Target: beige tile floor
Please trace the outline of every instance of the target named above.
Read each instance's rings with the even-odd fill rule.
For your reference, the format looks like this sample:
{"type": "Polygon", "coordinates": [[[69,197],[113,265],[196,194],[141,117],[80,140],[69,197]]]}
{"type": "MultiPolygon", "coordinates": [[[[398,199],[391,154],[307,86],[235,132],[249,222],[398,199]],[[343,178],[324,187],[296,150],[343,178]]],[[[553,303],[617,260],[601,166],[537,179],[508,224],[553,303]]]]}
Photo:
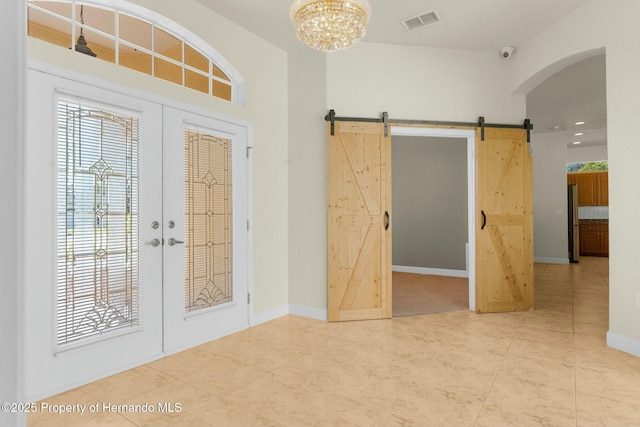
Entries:
{"type": "Polygon", "coordinates": [[[535,265],[536,308],[535,312],[479,315],[463,311],[379,321],[328,323],[290,315],[45,400],[50,404],[101,403],[133,405],[165,403],[180,404],[181,412],[167,413],[121,412],[62,416],[34,414],[29,418],[29,426],[444,426],[609,426],[640,425],[640,359],[604,346],[608,319],[608,259],[584,258],[578,265],[535,265]]]}

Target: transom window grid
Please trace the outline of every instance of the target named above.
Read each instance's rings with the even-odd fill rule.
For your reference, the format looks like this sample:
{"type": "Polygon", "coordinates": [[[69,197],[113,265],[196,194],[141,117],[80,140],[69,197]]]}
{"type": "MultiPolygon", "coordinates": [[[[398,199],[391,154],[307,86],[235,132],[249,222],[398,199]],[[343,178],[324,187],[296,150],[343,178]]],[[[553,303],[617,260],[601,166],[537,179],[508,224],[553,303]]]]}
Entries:
{"type": "Polygon", "coordinates": [[[74,47],[81,29],[89,46],[97,55],[97,58],[128,68],[228,101],[234,101],[235,86],[226,73],[204,54],[192,45],[164,28],[150,21],[139,18],[118,10],[72,1],[28,1],[28,35],[67,48],[74,47]],[[84,9],[84,24],[80,23],[80,6],[84,9]]]}
{"type": "Polygon", "coordinates": [[[138,171],[139,119],[61,99],[58,103],[58,185],[57,208],[57,329],[57,346],[66,346],[122,330],[137,327],[140,323],[139,297],[138,228],[138,171]]]}

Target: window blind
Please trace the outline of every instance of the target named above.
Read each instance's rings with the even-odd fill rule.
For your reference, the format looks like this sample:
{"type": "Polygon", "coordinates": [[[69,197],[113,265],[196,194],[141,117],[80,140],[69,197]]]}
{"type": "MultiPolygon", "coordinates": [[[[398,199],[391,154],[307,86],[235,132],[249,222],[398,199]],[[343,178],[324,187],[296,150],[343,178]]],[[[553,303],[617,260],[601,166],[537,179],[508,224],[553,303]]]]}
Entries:
{"type": "Polygon", "coordinates": [[[136,327],[139,323],[138,203],[138,174],[139,120],[75,101],[59,100],[57,115],[58,164],[57,225],[57,345],[65,345],[126,328],[136,327]]]}
{"type": "Polygon", "coordinates": [[[232,264],[232,196],[231,165],[231,140],[187,130],[184,136],[185,160],[185,306],[186,312],[193,312],[233,301],[232,264]]]}

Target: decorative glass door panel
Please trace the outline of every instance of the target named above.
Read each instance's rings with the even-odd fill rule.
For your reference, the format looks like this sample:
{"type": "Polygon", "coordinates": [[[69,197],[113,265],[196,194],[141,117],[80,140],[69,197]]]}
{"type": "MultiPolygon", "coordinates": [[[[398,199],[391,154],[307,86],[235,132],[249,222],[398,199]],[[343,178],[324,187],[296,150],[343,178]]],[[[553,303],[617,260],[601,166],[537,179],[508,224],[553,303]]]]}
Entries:
{"type": "Polygon", "coordinates": [[[139,119],[68,100],[60,99],[58,103],[58,125],[57,282],[57,345],[61,346],[108,334],[116,330],[133,328],[139,326],[138,203],[138,173],[139,119]]]}
{"type": "Polygon", "coordinates": [[[247,131],[245,127],[177,109],[164,107],[164,206],[163,215],[167,229],[164,235],[168,242],[164,252],[165,314],[165,352],[172,353],[245,328],[248,323],[247,284],[248,237],[247,226],[248,215],[247,144],[247,131]]]}
{"type": "Polygon", "coordinates": [[[233,301],[232,270],[232,223],[231,140],[191,130],[184,130],[185,172],[185,308],[187,312],[193,312],[233,301]]]}

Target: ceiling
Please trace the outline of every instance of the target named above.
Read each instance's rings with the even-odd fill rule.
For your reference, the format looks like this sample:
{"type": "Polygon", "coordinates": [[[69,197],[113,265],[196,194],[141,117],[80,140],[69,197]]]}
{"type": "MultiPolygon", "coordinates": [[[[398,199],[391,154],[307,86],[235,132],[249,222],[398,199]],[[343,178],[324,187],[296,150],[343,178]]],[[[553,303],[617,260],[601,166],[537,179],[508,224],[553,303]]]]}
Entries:
{"type": "MultiPolygon", "coordinates": [[[[553,24],[588,0],[371,0],[372,15],[364,41],[368,42],[495,52],[498,56],[503,47],[512,45],[516,48],[514,56],[518,54],[517,48],[529,39],[553,24]],[[399,21],[429,12],[435,10],[442,21],[438,23],[409,33],[399,21]]],[[[604,56],[589,59],[569,67],[551,77],[532,91],[527,98],[527,115],[534,125],[534,132],[564,132],[568,148],[606,144],[606,98],[604,56]],[[574,123],[580,120],[587,121],[580,145],[574,145],[574,123]]],[[[292,0],[196,0],[200,3],[273,44],[287,51],[304,48],[296,38],[289,17],[289,10],[292,0]]]]}
{"type": "Polygon", "coordinates": [[[536,133],[547,132],[562,132],[566,143],[569,148],[606,145],[607,141],[606,86],[605,72],[606,74],[605,54],[583,60],[564,69],[552,76],[528,93],[527,98],[527,114],[534,124],[536,133]],[[577,122],[586,122],[578,126],[577,122]],[[573,144],[580,141],[579,145],[573,144]]]}

